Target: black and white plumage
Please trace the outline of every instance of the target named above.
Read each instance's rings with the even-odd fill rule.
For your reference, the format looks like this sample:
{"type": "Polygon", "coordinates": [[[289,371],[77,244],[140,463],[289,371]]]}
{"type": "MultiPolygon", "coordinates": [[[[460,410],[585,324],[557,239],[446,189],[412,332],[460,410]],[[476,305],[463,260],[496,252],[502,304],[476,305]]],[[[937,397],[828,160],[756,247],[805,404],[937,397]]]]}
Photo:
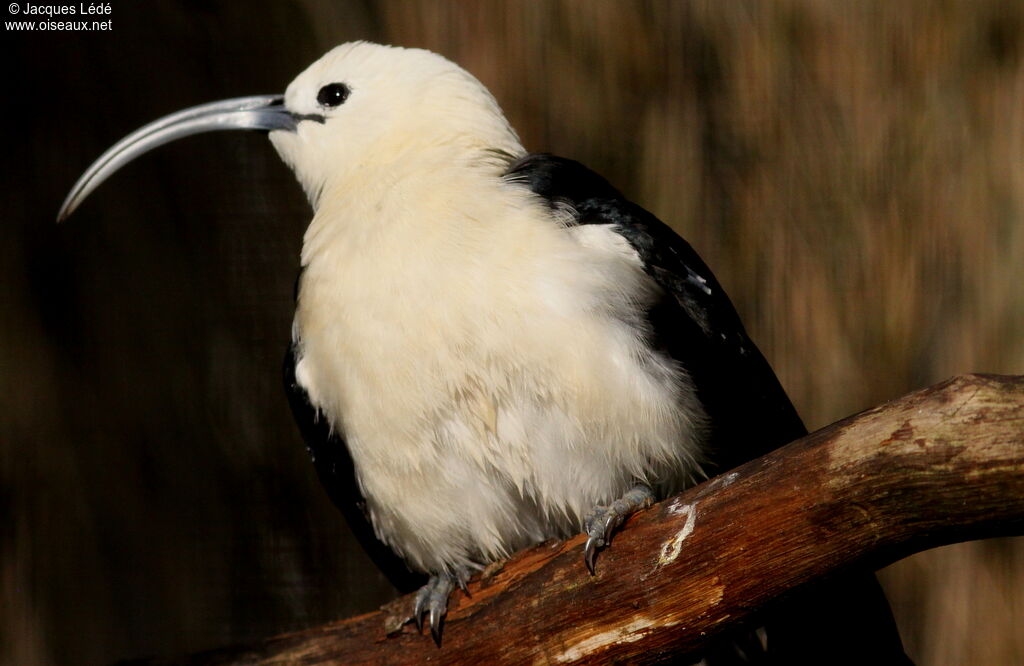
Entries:
{"type": "MultiPolygon", "coordinates": [[[[699,422],[702,472],[691,459],[690,478],[728,468],[805,434],[801,423],[766,361],[746,334],[728,298],[711,273],[688,244],[648,212],[625,199],[601,177],[574,161],[537,153],[512,161],[501,178],[534,194],[559,218],[558,224],[573,227],[593,226],[598,234],[614,234],[623,241],[622,251],[634,253],[640,267],[656,286],[657,296],[643,311],[642,318],[627,324],[637,327],[653,353],[663,357],[663,365],[675,365],[687,374],[696,392],[686,398],[698,400],[704,415],[699,422]],[[569,221],[563,215],[572,210],[569,221]]],[[[320,415],[305,388],[296,378],[296,363],[302,340],[297,337],[285,360],[285,381],[292,407],[324,484],[357,529],[366,548],[377,549],[364,538],[371,533],[366,506],[342,432],[320,415]]],[[[385,567],[398,587],[406,587],[406,566],[385,567]]],[[[550,341],[554,350],[575,344],[572,337],[550,341]]],[[[567,536],[577,525],[546,535],[567,536]]]]}
{"type": "MultiPolygon", "coordinates": [[[[189,110],[141,129],[103,156],[69,195],[62,217],[108,174],[136,154],[184,134],[221,128],[264,129],[305,190],[316,212],[304,238],[292,341],[285,365],[285,387],[321,480],[361,541],[399,588],[409,589],[431,575],[415,614],[429,613],[436,639],[450,589],[480,566],[544,539],[589,530],[588,561],[622,517],[606,508],[625,496],[636,506],[734,466],[804,434],[804,427],[766,361],[748,337],[728,297],[692,248],[669,228],[579,163],[547,155],[527,154],[493,98],[476,79],[438,54],[358,42],[334,48],[293,81],[283,98],[247,98],[189,110]]],[[[878,649],[895,654],[899,648],[883,598],[870,579],[858,589],[845,589],[840,603],[827,591],[815,598],[816,612],[802,613],[806,600],[779,611],[777,650],[769,621],[769,647],[784,655],[789,635],[816,622],[813,642],[825,640],[820,603],[832,604],[832,626],[859,620],[863,631],[878,635],[878,649]]]]}

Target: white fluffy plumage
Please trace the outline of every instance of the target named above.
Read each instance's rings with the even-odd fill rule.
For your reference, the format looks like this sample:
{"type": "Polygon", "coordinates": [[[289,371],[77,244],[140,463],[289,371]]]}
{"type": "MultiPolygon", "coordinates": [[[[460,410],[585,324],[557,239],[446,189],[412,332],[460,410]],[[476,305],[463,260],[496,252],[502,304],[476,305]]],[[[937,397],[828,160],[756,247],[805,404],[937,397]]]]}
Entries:
{"type": "Polygon", "coordinates": [[[302,275],[293,332],[298,350],[297,379],[321,413],[346,439],[377,535],[420,570],[440,574],[498,558],[540,539],[576,532],[593,506],[616,499],[638,480],[674,489],[698,476],[703,415],[688,377],[678,366],[651,350],[641,311],[659,292],[628,243],[606,226],[573,226],[573,210],[554,211],[526,188],[501,177],[510,160],[526,153],[493,98],[476,79],[443,57],[426,51],[353,43],[337,47],[307,69],[288,88],[284,102],[293,113],[324,113],[326,122],[302,121],[295,132],[271,132],[272,143],[296,174],[316,210],[302,247],[302,275]],[[326,112],[316,106],[317,89],[339,80],[352,89],[346,103],[326,112]]]}

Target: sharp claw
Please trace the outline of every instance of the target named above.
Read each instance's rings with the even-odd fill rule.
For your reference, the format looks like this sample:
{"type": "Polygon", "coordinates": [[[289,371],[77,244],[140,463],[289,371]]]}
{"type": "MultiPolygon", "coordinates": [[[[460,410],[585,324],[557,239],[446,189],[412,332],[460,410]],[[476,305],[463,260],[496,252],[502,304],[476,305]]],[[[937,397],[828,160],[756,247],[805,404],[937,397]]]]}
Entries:
{"type": "Polygon", "coordinates": [[[423,625],[423,618],[427,611],[431,594],[430,593],[433,587],[432,583],[428,582],[425,586],[418,591],[416,596],[413,613],[413,619],[419,633],[422,633],[423,625]]]}
{"type": "Polygon", "coordinates": [[[440,647],[445,617],[448,609],[448,598],[457,583],[465,590],[465,572],[461,576],[446,574],[440,574],[431,576],[426,585],[421,588],[416,595],[413,613],[411,619],[415,622],[418,632],[422,633],[424,624],[429,624],[431,636],[436,644],[440,647]]]}
{"type": "Polygon", "coordinates": [[[624,517],[622,514],[610,512],[605,519],[602,533],[603,535],[604,543],[609,543],[613,532],[623,521],[624,517]]]}
{"type": "Polygon", "coordinates": [[[465,597],[471,597],[468,587],[466,579],[462,576],[458,576],[457,579],[457,583],[462,592],[467,596],[465,597]]]}
{"type": "Polygon", "coordinates": [[[654,499],[653,491],[647,486],[643,484],[637,484],[623,496],[609,505],[599,505],[585,518],[584,527],[588,537],[584,550],[584,558],[587,568],[592,576],[596,575],[595,564],[597,553],[600,548],[610,543],[612,535],[630,515],[643,508],[650,506],[654,499]]]}
{"type": "Polygon", "coordinates": [[[439,608],[433,607],[430,612],[430,625],[431,635],[437,647],[441,647],[441,637],[442,633],[441,628],[443,614],[439,608]]]}
{"type": "Polygon", "coordinates": [[[585,563],[590,574],[592,576],[596,575],[595,565],[597,549],[595,537],[589,537],[585,545],[584,552],[584,557],[585,563]]]}

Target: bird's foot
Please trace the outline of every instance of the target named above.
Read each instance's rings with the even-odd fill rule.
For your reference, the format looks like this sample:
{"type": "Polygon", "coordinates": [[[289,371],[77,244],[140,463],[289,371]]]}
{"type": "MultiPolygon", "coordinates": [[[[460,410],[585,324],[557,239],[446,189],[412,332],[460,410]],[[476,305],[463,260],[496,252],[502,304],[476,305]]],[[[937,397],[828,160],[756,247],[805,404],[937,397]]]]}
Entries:
{"type": "Polygon", "coordinates": [[[447,606],[449,597],[456,585],[469,597],[469,593],[466,583],[469,577],[469,571],[464,568],[454,573],[444,573],[430,576],[429,581],[416,593],[413,615],[418,631],[422,632],[424,616],[428,616],[431,634],[435,643],[440,647],[444,619],[447,613],[447,606]]]}
{"type": "Polygon", "coordinates": [[[585,563],[591,575],[595,575],[595,563],[597,552],[609,543],[614,532],[630,515],[653,504],[655,500],[653,489],[644,484],[637,484],[628,491],[621,497],[608,506],[599,506],[585,519],[585,530],[588,536],[584,549],[584,557],[585,563]]]}

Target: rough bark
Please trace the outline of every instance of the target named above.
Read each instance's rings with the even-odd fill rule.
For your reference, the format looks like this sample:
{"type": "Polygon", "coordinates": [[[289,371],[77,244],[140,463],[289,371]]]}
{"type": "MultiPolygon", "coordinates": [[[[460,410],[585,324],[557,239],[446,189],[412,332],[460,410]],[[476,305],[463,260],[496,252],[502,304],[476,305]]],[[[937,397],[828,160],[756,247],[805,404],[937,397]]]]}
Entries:
{"type": "Polygon", "coordinates": [[[879,567],[916,551],[963,540],[1024,533],[1024,377],[961,376],[843,420],[666,501],[632,518],[598,559],[597,576],[588,576],[582,561],[583,537],[538,545],[470,582],[471,597],[454,592],[441,648],[402,621],[412,602],[405,597],[376,612],[245,646],[174,659],[174,663],[454,663],[551,663],[648,661],[694,651],[718,632],[737,626],[792,590],[855,566],[879,567]]]}

